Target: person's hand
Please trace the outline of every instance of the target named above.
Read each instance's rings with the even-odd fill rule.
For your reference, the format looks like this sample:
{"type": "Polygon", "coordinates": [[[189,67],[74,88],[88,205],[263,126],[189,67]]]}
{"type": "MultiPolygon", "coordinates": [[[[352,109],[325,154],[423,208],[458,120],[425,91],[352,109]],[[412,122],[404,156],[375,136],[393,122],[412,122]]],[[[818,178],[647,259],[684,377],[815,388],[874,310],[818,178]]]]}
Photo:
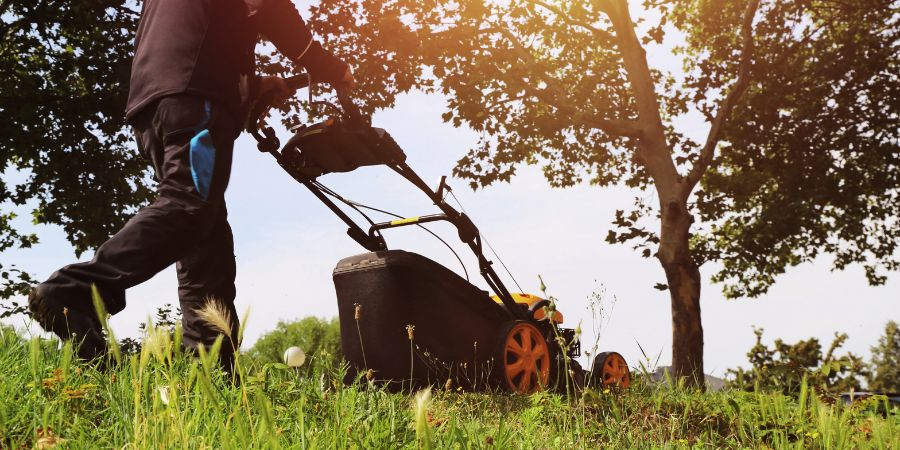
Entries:
{"type": "Polygon", "coordinates": [[[350,67],[347,63],[332,53],[326,50],[317,42],[313,42],[307,52],[294,62],[305,68],[312,77],[314,82],[324,82],[339,90],[343,90],[347,91],[355,89],[357,84],[350,67]]]}
{"type": "Polygon", "coordinates": [[[265,99],[270,104],[267,106],[277,107],[284,103],[292,94],[291,90],[288,86],[284,78],[276,76],[261,76],[259,80],[257,102],[265,99]]]}

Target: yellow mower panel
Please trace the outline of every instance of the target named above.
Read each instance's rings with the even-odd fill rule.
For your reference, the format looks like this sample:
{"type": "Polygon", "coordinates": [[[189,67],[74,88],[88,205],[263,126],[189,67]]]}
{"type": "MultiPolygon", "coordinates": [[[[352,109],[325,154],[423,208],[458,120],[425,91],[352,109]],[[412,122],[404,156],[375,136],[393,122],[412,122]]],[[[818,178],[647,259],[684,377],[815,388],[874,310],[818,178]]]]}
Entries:
{"type": "MultiPolygon", "coordinates": [[[[523,304],[530,308],[535,303],[544,299],[535,295],[524,293],[511,293],[513,300],[518,304],[523,304]]],[[[552,320],[558,324],[563,324],[563,317],[562,313],[558,311],[554,311],[552,320]]],[[[545,311],[543,307],[535,311],[534,316],[534,320],[543,320],[545,317],[545,311]]],[[[491,298],[497,303],[502,305],[502,301],[499,296],[494,295],[491,298]]]]}

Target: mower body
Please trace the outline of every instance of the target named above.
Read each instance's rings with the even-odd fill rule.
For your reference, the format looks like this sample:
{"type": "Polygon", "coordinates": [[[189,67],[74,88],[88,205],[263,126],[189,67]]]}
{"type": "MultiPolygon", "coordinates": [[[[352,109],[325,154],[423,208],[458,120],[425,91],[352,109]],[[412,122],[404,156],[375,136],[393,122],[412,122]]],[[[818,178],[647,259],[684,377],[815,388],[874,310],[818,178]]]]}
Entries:
{"type": "Polygon", "coordinates": [[[445,382],[448,378],[464,388],[476,388],[489,382],[498,333],[503,323],[510,319],[503,306],[493,301],[488,294],[445,267],[423,256],[401,250],[389,250],[361,254],[343,259],[336,266],[333,276],[337,296],[343,353],[351,367],[351,377],[372,369],[371,377],[388,383],[421,385],[445,382]]]}

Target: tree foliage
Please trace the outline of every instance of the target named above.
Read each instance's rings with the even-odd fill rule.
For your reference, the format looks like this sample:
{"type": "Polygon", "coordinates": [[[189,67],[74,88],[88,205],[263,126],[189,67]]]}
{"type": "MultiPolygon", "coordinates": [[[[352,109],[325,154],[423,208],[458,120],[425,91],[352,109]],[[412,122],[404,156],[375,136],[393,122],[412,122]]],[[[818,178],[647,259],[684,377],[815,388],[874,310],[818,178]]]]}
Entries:
{"type": "MultiPolygon", "coordinates": [[[[870,284],[884,284],[887,271],[900,269],[898,246],[900,242],[900,136],[900,2],[889,0],[862,2],[797,1],[765,3],[763,14],[754,31],[758,56],[752,68],[753,83],[724,132],[719,161],[704,178],[703,191],[698,193],[697,208],[702,222],[711,223],[699,244],[710,248],[707,257],[721,262],[723,267],[713,280],[726,283],[726,294],[732,297],[761,295],[785,269],[825,254],[832,256],[834,270],[860,263],[870,284]]],[[[711,101],[704,93],[734,71],[733,55],[728,52],[728,22],[738,16],[734,2],[694,2],[697,7],[678,12],[675,23],[687,33],[687,93],[705,114],[711,101]]]]}
{"type": "MultiPolygon", "coordinates": [[[[6,174],[0,181],[0,250],[30,247],[38,241],[36,235],[23,233],[13,225],[14,209],[30,211],[34,223],[60,225],[78,254],[100,244],[119,228],[152,193],[147,186],[146,166],[134,150],[124,118],[134,34],[138,18],[133,1],[97,0],[73,2],[54,0],[2,0],[0,4],[0,120],[0,171],[6,174]]],[[[23,293],[31,280],[7,265],[1,268],[3,279],[0,293],[4,298],[23,293]]]]}
{"type": "Polygon", "coordinates": [[[900,393],[900,329],[896,321],[889,321],[885,327],[885,335],[879,338],[877,345],[871,348],[872,356],[870,371],[868,378],[868,390],[900,393]]]}
{"type": "Polygon", "coordinates": [[[248,352],[249,355],[263,362],[282,362],[283,355],[286,349],[292,346],[298,346],[307,354],[307,363],[301,369],[306,373],[311,373],[315,364],[319,364],[326,360],[332,367],[336,367],[343,363],[343,354],[341,350],[339,322],[336,318],[327,320],[314,317],[307,317],[299,320],[288,322],[280,321],[275,329],[263,335],[248,352]]]}

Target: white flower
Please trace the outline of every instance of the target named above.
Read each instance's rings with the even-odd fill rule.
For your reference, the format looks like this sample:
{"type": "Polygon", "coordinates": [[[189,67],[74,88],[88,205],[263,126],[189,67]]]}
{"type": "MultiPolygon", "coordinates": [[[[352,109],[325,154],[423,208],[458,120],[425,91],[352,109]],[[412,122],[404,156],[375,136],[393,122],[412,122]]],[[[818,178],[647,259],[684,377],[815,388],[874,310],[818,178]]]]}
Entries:
{"type": "Polygon", "coordinates": [[[284,363],[290,367],[300,367],[304,364],[305,360],[305,354],[301,348],[293,346],[285,350],[283,357],[284,363]]]}

